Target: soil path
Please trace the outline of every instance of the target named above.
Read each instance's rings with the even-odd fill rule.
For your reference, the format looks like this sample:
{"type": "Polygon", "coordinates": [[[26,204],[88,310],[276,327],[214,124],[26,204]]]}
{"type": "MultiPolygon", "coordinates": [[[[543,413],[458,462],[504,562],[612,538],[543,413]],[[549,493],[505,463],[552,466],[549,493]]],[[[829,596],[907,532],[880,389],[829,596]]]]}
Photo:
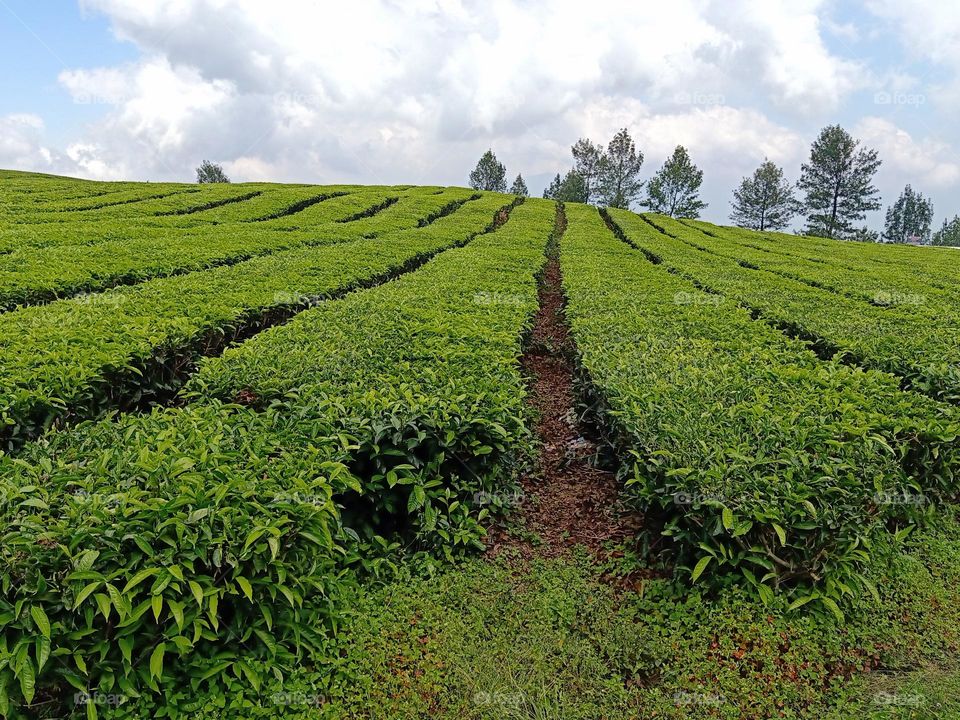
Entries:
{"type": "MultiPolygon", "coordinates": [[[[635,539],[643,520],[638,514],[625,512],[619,500],[619,484],[614,473],[594,466],[597,446],[586,437],[578,422],[575,391],[573,386],[575,347],[565,318],[561,271],[555,242],[551,244],[539,292],[539,307],[530,341],[520,364],[529,379],[528,400],[538,416],[534,429],[540,445],[540,453],[536,467],[522,479],[521,516],[525,530],[521,533],[500,527],[492,528],[488,544],[490,554],[496,555],[508,548],[516,549],[525,558],[562,556],[578,545],[585,546],[598,561],[610,556],[607,547],[635,539]]],[[[558,231],[562,230],[565,220],[561,214],[558,220],[558,231]]]]}

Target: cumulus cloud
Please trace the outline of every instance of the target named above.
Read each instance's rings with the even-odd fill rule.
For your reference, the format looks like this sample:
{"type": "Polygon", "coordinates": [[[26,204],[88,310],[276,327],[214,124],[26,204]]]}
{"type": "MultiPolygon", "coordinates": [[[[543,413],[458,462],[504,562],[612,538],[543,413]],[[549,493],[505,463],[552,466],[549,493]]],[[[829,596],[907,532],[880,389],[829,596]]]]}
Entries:
{"type": "Polygon", "coordinates": [[[867,146],[877,149],[884,163],[882,177],[893,178],[922,187],[941,188],[954,186],[960,178],[960,158],[947,143],[928,138],[918,140],[889,121],[881,118],[867,117],[857,125],[856,132],[867,146]]]}
{"type": "Polygon", "coordinates": [[[14,169],[37,170],[43,171],[53,169],[63,163],[56,153],[43,144],[44,121],[39,116],[25,113],[16,113],[0,116],[0,167],[14,169]]]}
{"type": "MultiPolygon", "coordinates": [[[[565,161],[570,142],[595,127],[640,126],[659,110],[693,124],[717,111],[699,106],[723,104],[754,80],[788,113],[833,106],[854,87],[855,65],[831,55],[820,40],[816,3],[775,4],[752,0],[680,0],[651,7],[625,0],[600,0],[588,9],[573,0],[466,2],[455,0],[357,0],[348,4],[287,0],[281,8],[255,0],[84,0],[84,7],[110,17],[116,35],[141,47],[145,59],[130,67],[64,71],[59,80],[75,98],[121,98],[87,142],[104,150],[100,162],[117,171],[166,175],[202,156],[215,156],[259,178],[267,167],[283,178],[338,179],[344,175],[370,181],[462,181],[463,168],[484,145],[494,144],[532,166],[528,172],[565,161]],[[628,117],[623,110],[641,103],[644,113],[628,117]]],[[[732,108],[723,118],[744,121],[743,137],[754,138],[771,125],[759,112],[739,114],[732,108]]]]}
{"type": "Polygon", "coordinates": [[[877,17],[885,21],[890,31],[891,40],[899,45],[914,62],[918,60],[931,63],[939,70],[934,73],[928,71],[924,75],[930,75],[928,96],[933,104],[938,105],[952,116],[960,105],[960,15],[955,4],[948,2],[905,2],[901,0],[869,0],[867,6],[877,17]]]}
{"type": "MultiPolygon", "coordinates": [[[[21,163],[102,178],[189,179],[202,158],[222,162],[235,180],[461,183],[481,151],[492,146],[511,172],[522,170],[534,189],[569,164],[569,145],[582,135],[605,143],[620,126],[629,128],[646,155],[651,174],[678,142],[686,145],[707,174],[706,194],[714,207],[725,206],[733,183],[767,156],[795,173],[819,127],[844,115],[850,103],[881,88],[907,93],[922,85],[922,74],[905,67],[876,67],[847,51],[860,40],[859,24],[835,20],[836,8],[824,0],[680,0],[652,5],[631,0],[596,0],[588,6],[573,0],[404,0],[352,0],[348,4],[303,0],[79,0],[86,11],[108,17],[115,36],[139,49],[139,59],[122,65],[65,69],[58,82],[75,103],[102,106],[98,120],[77,131],[59,154],[44,147],[43,128],[23,124],[4,134],[2,151],[21,163]]],[[[873,120],[859,129],[892,156],[886,166],[947,186],[956,182],[943,142],[873,120]]],[[[907,18],[892,1],[872,0],[873,13],[919,37],[938,20],[907,18]]],[[[946,30],[932,46],[930,55],[949,59],[955,53],[946,30]]]]}

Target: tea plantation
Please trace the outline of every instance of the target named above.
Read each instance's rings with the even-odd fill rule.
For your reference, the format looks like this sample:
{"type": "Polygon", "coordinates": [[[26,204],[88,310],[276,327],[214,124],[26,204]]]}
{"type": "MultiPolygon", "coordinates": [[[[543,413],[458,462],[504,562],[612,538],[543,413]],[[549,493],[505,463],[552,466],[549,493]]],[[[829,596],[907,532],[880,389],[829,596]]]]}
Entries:
{"type": "Polygon", "coordinates": [[[960,253],[954,249],[863,244],[715,226],[703,222],[449,187],[242,184],[106,183],[0,170],[0,718],[960,718],[960,253]],[[563,491],[593,503],[618,533],[550,531],[551,519],[528,522],[559,491],[542,458],[553,452],[616,478],[613,499],[589,483],[563,491]],[[562,297],[558,329],[544,335],[548,293],[562,297]],[[570,400],[560,416],[538,400],[552,392],[570,400]],[[557,427],[573,432],[577,442],[558,441],[557,427]]]}

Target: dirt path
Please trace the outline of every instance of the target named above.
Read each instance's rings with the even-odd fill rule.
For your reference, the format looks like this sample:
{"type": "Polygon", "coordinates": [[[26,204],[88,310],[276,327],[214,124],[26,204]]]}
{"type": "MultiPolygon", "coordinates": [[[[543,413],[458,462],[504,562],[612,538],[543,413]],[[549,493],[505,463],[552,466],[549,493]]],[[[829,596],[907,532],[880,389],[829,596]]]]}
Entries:
{"type": "Polygon", "coordinates": [[[578,427],[573,380],[575,348],[563,313],[564,303],[556,248],[551,249],[539,292],[539,309],[528,348],[521,361],[525,374],[529,377],[528,400],[538,415],[535,428],[541,451],[536,468],[521,480],[523,493],[520,512],[507,519],[507,526],[492,528],[488,545],[489,553],[495,556],[507,549],[515,549],[525,558],[562,556],[578,545],[584,545],[598,561],[610,556],[604,546],[634,540],[642,523],[640,515],[624,512],[619,501],[619,484],[614,473],[595,467],[591,461],[598,449],[578,427]],[[524,531],[509,530],[517,522],[518,514],[524,531]]]}

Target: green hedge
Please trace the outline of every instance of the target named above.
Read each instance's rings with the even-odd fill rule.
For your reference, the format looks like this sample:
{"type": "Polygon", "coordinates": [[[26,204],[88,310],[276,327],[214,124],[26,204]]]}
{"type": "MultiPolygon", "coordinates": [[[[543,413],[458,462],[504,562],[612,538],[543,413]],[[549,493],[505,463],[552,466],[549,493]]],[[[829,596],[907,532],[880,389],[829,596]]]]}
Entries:
{"type": "Polygon", "coordinates": [[[511,201],[512,197],[490,193],[426,227],[386,234],[382,237],[323,247],[310,247],[281,252],[234,265],[149,282],[0,315],[0,337],[9,338],[0,348],[0,438],[14,446],[65,416],[92,417],[111,408],[135,407],[174,390],[197,356],[214,351],[234,339],[289,316],[323,298],[391,276],[437,252],[463,242],[489,225],[495,213],[511,201]]]}
{"type": "MultiPolygon", "coordinates": [[[[611,210],[610,215],[630,240],[645,251],[662,259],[665,264],[700,285],[730,297],[776,327],[810,341],[823,356],[840,355],[868,368],[889,372],[901,377],[905,385],[939,399],[954,401],[960,400],[960,350],[949,323],[939,324],[901,307],[878,307],[777,274],[743,265],[746,261],[725,257],[700,249],[690,238],[704,237],[698,231],[684,227],[678,239],[659,232],[641,217],[624,211],[611,210]]],[[[649,216],[655,224],[659,216],[649,216]]]]}
{"type": "MultiPolygon", "coordinates": [[[[92,244],[71,244],[45,248],[42,252],[31,246],[0,257],[0,309],[9,309],[19,305],[36,304],[85,292],[96,292],[122,285],[234,263],[280,250],[323,243],[311,234],[267,231],[259,223],[196,228],[175,233],[153,230],[144,231],[129,223],[124,223],[126,235],[121,239],[108,239],[92,244]]],[[[319,204],[327,223],[334,223],[355,214],[358,208],[378,207],[390,195],[376,191],[335,197],[319,204]]],[[[83,234],[71,224],[58,231],[83,234]]]]}
{"type": "MultiPolygon", "coordinates": [[[[270,331],[207,364],[194,387],[218,388],[227,396],[235,379],[248,388],[263,371],[262,395],[229,404],[206,395],[184,406],[82,425],[26,446],[18,459],[0,456],[0,684],[16,707],[32,696],[61,698],[72,688],[132,694],[171,683],[214,686],[228,673],[257,685],[262,681],[248,659],[267,657],[277,673],[317,654],[325,633],[336,629],[339,595],[351,582],[350,566],[376,572],[377,556],[399,531],[419,547],[451,551],[477,545],[484,509],[474,504],[474,492],[505,482],[526,451],[522,377],[516,360],[536,306],[536,279],[554,214],[553,204],[534,200],[518,207],[506,225],[438,258],[395,282],[306,310],[287,326],[270,331]],[[336,381],[312,374],[338,352],[350,355],[352,364],[340,364],[336,381]],[[293,376],[282,390],[279,367],[293,376]]],[[[440,221],[418,232],[440,233],[440,221]]]]}
{"type": "MultiPolygon", "coordinates": [[[[614,237],[594,209],[568,205],[569,226],[561,247],[568,317],[579,351],[586,389],[623,460],[628,493],[646,508],[656,508],[694,580],[707,575],[718,583],[731,573],[744,576],[766,600],[776,591],[788,593],[797,605],[814,600],[831,608],[866,589],[861,572],[874,536],[925,518],[938,500],[955,496],[960,465],[960,417],[953,408],[899,389],[896,379],[882,373],[857,369],[836,361],[822,361],[801,343],[754,319],[730,297],[705,292],[614,237]]],[[[619,223],[627,213],[614,214],[619,223]]]]}

